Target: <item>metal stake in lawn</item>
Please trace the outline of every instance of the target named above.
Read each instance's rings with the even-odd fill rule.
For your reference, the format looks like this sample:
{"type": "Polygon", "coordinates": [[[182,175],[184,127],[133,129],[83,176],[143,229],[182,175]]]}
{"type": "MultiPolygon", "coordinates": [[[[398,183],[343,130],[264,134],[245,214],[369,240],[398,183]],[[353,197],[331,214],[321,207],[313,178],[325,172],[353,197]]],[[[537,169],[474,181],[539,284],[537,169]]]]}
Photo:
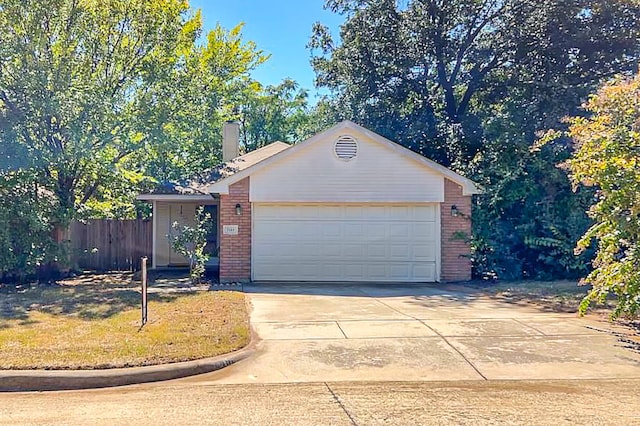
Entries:
{"type": "Polygon", "coordinates": [[[147,257],[142,257],[141,260],[142,277],[141,275],[142,287],[141,295],[142,297],[142,302],[141,306],[142,310],[142,319],[141,326],[144,326],[147,322],[147,257]]]}

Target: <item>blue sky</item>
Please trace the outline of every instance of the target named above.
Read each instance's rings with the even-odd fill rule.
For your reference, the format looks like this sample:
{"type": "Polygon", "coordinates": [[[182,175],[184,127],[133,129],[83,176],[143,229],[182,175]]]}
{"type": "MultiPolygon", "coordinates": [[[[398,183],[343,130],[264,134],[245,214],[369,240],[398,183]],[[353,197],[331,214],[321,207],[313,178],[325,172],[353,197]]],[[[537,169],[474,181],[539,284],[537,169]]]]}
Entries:
{"type": "Polygon", "coordinates": [[[313,85],[315,75],[309,62],[310,54],[306,46],[309,40],[313,23],[319,21],[329,26],[336,37],[343,17],[323,9],[324,0],[191,0],[190,4],[195,9],[201,9],[205,33],[214,27],[218,21],[227,30],[244,21],[243,39],[254,41],[260,49],[272,55],[270,59],[253,73],[253,77],[265,85],[276,84],[286,78],[291,78],[297,81],[301,87],[307,89],[312,100],[316,98],[317,91],[313,85]]]}

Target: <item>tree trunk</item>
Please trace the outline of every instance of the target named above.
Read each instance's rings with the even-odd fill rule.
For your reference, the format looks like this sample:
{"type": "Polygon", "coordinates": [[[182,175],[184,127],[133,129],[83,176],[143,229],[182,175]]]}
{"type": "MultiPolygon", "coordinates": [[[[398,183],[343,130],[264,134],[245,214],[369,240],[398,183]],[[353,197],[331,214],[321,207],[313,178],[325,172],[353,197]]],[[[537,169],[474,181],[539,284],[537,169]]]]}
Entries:
{"type": "Polygon", "coordinates": [[[56,247],[57,252],[56,256],[57,260],[53,260],[47,263],[41,270],[39,274],[39,281],[53,281],[69,275],[71,262],[69,232],[70,228],[69,224],[55,223],[51,232],[52,239],[56,247]]]}

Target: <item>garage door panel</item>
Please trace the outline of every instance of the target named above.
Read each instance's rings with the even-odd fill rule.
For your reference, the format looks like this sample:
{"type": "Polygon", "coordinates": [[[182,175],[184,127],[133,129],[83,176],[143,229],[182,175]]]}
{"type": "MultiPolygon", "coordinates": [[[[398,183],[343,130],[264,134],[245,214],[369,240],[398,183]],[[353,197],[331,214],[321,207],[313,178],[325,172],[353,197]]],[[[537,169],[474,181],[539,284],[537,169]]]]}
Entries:
{"type": "Polygon", "coordinates": [[[383,281],[388,277],[387,269],[387,265],[383,264],[371,264],[367,266],[367,279],[373,281],[383,281]]]}
{"type": "Polygon", "coordinates": [[[343,264],[344,270],[344,275],[347,280],[361,281],[365,275],[364,272],[364,265],[360,264],[343,264]]]}
{"type": "Polygon", "coordinates": [[[389,223],[389,229],[388,238],[393,239],[400,239],[403,241],[407,241],[410,233],[409,231],[410,223],[389,223]]]}
{"type": "Polygon", "coordinates": [[[362,260],[366,258],[365,253],[365,246],[358,244],[344,244],[342,253],[344,257],[349,258],[355,260],[362,260]]]}
{"type": "Polygon", "coordinates": [[[409,258],[410,254],[410,249],[408,245],[404,244],[400,245],[390,245],[389,258],[393,260],[405,260],[409,258]]]}
{"type": "Polygon", "coordinates": [[[429,241],[435,241],[436,237],[436,227],[435,223],[426,222],[422,223],[418,223],[412,224],[411,229],[412,234],[416,236],[417,238],[429,241]]]}
{"type": "MultiPolygon", "coordinates": [[[[313,262],[306,262],[299,264],[299,267],[302,268],[303,274],[306,276],[315,276],[319,273],[317,264],[313,262]]],[[[292,270],[291,273],[292,276],[295,276],[295,270],[292,270]]]]}
{"type": "Polygon", "coordinates": [[[387,215],[389,220],[404,221],[413,219],[413,208],[409,206],[400,206],[396,207],[389,207],[387,215]]]}
{"type": "Polygon", "coordinates": [[[387,207],[383,206],[373,206],[368,208],[363,211],[363,215],[360,217],[366,220],[386,220],[389,215],[387,207]]]}
{"type": "Polygon", "coordinates": [[[412,256],[415,260],[422,261],[430,261],[435,259],[436,255],[435,250],[435,246],[432,244],[417,244],[412,247],[412,256]]]}
{"type": "Polygon", "coordinates": [[[384,244],[374,243],[367,246],[367,258],[374,259],[384,261],[387,257],[387,248],[384,244]]]}
{"type": "MultiPolygon", "coordinates": [[[[341,209],[337,206],[326,206],[322,210],[322,215],[328,219],[341,219],[343,214],[341,209]]],[[[313,206],[309,210],[309,214],[302,217],[311,218],[316,218],[319,213],[318,207],[313,206]]]]}
{"type": "MultiPolygon", "coordinates": [[[[344,268],[340,264],[332,262],[324,262],[320,264],[322,276],[326,276],[328,281],[340,281],[344,275],[344,268]]],[[[311,276],[306,279],[308,280],[317,280],[317,278],[311,276]]]]}
{"type": "Polygon", "coordinates": [[[287,257],[295,257],[303,259],[310,259],[312,260],[316,258],[320,255],[319,250],[319,246],[315,244],[303,243],[297,244],[292,244],[288,253],[287,257]]]}
{"type": "Polygon", "coordinates": [[[433,208],[430,206],[418,206],[411,209],[412,215],[411,219],[416,221],[425,222],[435,222],[436,220],[437,209],[433,208]]]}
{"type": "Polygon", "coordinates": [[[401,281],[410,280],[411,276],[410,272],[411,266],[409,263],[399,263],[395,264],[390,264],[390,275],[393,280],[397,280],[401,281]]]}
{"type": "Polygon", "coordinates": [[[361,206],[344,206],[343,209],[343,213],[342,218],[348,220],[361,220],[363,217],[363,207],[361,206]]]}
{"type": "Polygon", "coordinates": [[[436,268],[434,263],[413,263],[412,266],[412,276],[435,276],[436,268]]]}
{"type": "Polygon", "coordinates": [[[291,224],[287,225],[286,223],[269,220],[262,220],[262,226],[255,227],[253,231],[255,238],[260,240],[268,238],[280,237],[284,235],[288,235],[292,233],[291,227],[295,226],[295,224],[291,224]]]}
{"type": "Polygon", "coordinates": [[[325,245],[319,245],[319,261],[328,258],[337,258],[339,259],[342,255],[342,250],[340,246],[336,244],[329,244],[325,245]]]}
{"type": "Polygon", "coordinates": [[[360,239],[364,234],[364,228],[363,223],[353,223],[347,222],[349,223],[345,223],[344,227],[345,233],[345,237],[350,238],[356,238],[360,239]]]}
{"type": "Polygon", "coordinates": [[[387,234],[387,228],[384,223],[372,223],[364,222],[364,228],[366,233],[370,238],[374,240],[378,240],[385,239],[387,234]]]}
{"type": "Polygon", "coordinates": [[[436,219],[437,205],[269,205],[255,204],[253,212],[254,223],[253,236],[253,279],[259,280],[425,282],[437,280],[436,255],[439,246],[436,219]]]}
{"type": "Polygon", "coordinates": [[[337,237],[341,237],[342,231],[341,222],[325,222],[323,223],[318,223],[317,225],[320,230],[320,236],[323,238],[328,239],[337,237]]]}

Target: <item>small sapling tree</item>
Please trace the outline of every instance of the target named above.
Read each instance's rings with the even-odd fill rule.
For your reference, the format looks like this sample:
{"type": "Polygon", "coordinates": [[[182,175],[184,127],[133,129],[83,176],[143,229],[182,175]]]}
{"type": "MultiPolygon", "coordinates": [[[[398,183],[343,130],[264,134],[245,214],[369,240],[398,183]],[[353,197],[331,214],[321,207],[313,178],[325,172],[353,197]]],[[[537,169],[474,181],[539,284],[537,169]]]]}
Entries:
{"type": "Polygon", "coordinates": [[[205,251],[207,241],[206,237],[211,227],[211,215],[201,206],[196,210],[195,220],[193,225],[185,225],[175,221],[172,225],[172,231],[168,236],[172,248],[179,254],[184,256],[189,260],[190,278],[193,284],[199,283],[204,275],[206,262],[209,260],[209,256],[205,251]]]}

